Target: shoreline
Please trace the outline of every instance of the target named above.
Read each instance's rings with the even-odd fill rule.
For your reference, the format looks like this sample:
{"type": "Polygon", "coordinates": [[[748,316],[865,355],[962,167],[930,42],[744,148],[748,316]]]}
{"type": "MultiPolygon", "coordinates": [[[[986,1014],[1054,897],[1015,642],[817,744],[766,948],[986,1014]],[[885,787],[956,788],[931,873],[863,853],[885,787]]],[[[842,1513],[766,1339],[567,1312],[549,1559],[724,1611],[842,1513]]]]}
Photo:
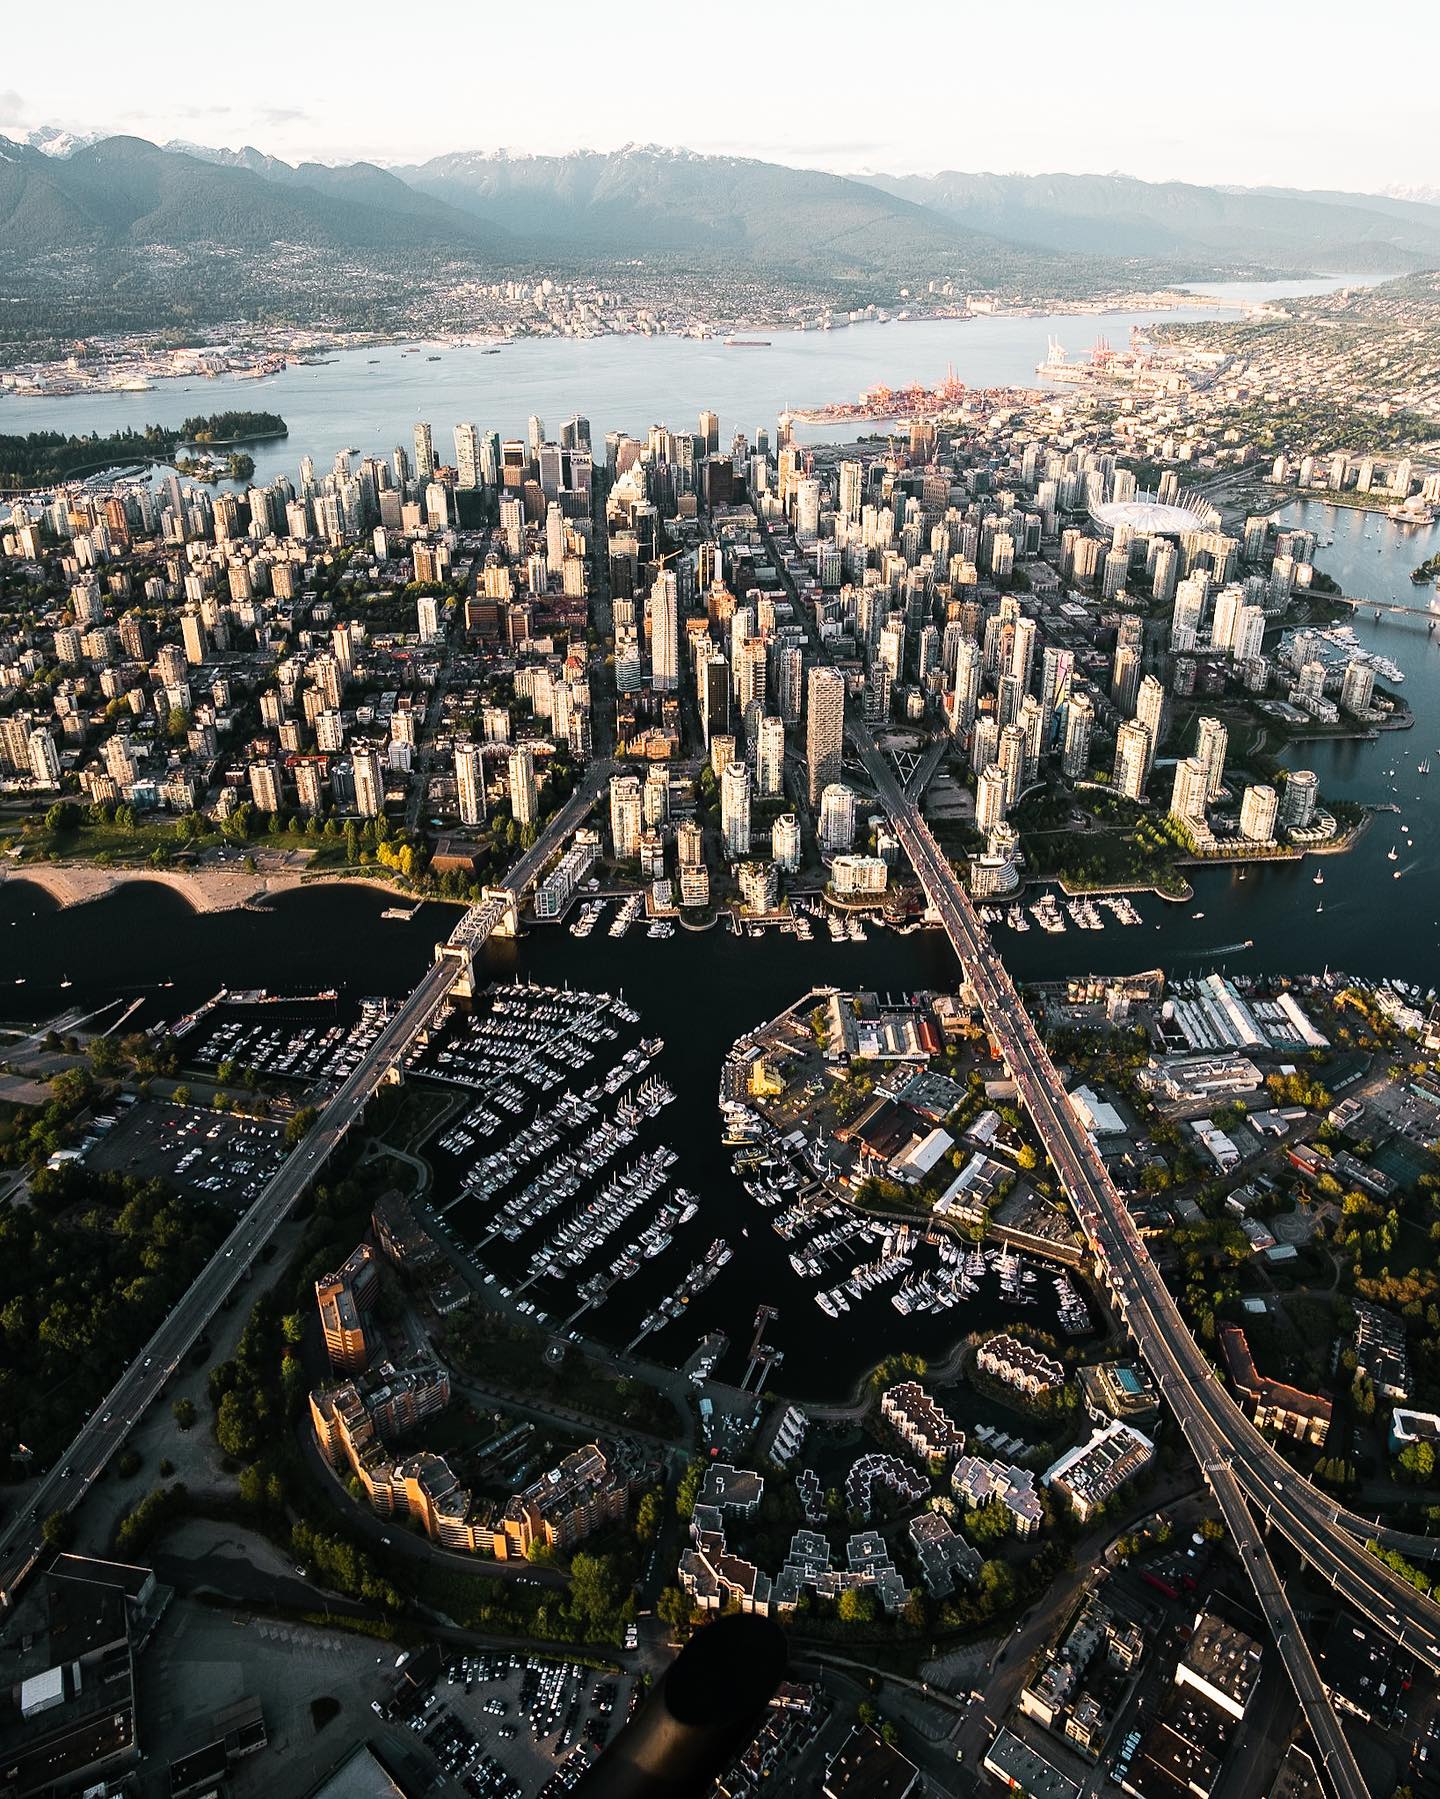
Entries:
{"type": "MultiPolygon", "coordinates": [[[[1263,300],[1219,297],[1178,288],[1107,293],[1100,296],[1044,299],[974,312],[911,314],[903,319],[893,310],[886,319],[843,319],[826,328],[818,321],[808,324],[733,321],[722,326],[706,324],[649,332],[601,329],[585,334],[588,338],[659,337],[721,345],[725,336],[754,331],[787,338],[892,324],[963,324],[989,320],[1055,317],[1098,318],[1132,312],[1170,313],[1191,310],[1222,316],[1243,314],[1263,300]]],[[[309,346],[305,351],[283,348],[255,348],[250,354],[285,358],[287,368],[315,366],[314,351],[328,352],[326,359],[380,349],[438,347],[446,351],[476,350],[482,352],[555,341],[540,331],[506,335],[464,333],[417,338],[413,331],[385,332],[309,346]]],[[[0,400],[24,401],[92,400],[130,392],[160,392],[168,382],[196,381],[264,383],[273,373],[256,371],[253,364],[242,364],[210,377],[193,370],[136,369],[150,385],[143,390],[108,384],[62,391],[18,392],[12,387],[0,386],[0,400]]],[[[0,364],[0,370],[43,370],[51,365],[22,358],[0,364]]],[[[1317,274],[1318,293],[1327,279],[1317,274]]],[[[261,438],[245,438],[234,442],[260,442],[261,438]]]]}
{"type": "Polygon", "coordinates": [[[198,916],[237,910],[267,910],[270,897],[307,886],[347,883],[370,887],[416,904],[458,904],[441,898],[421,895],[380,873],[367,870],[304,871],[286,870],[248,872],[229,869],[159,869],[147,867],[100,867],[92,862],[38,862],[0,868],[0,882],[28,882],[44,890],[62,911],[108,897],[124,885],[141,882],[163,885],[180,894],[198,916]]]}

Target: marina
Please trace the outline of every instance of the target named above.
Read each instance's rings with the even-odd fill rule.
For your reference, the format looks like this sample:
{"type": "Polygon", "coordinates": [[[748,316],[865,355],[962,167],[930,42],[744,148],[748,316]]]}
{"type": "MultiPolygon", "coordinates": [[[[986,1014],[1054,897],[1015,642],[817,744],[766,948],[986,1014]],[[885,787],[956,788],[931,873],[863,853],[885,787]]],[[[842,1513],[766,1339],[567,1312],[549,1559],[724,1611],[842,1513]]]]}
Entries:
{"type": "MultiPolygon", "coordinates": [[[[703,1338],[743,1345],[757,1292],[768,1304],[761,1360],[777,1379],[781,1365],[800,1395],[818,1395],[857,1376],[883,1346],[934,1353],[970,1331],[1021,1313],[1045,1330],[1059,1330],[1064,1307],[1041,1269],[1016,1253],[975,1249],[941,1226],[873,1217],[834,1190],[824,1152],[806,1153],[767,1131],[723,1157],[703,1132],[670,1132],[666,1122],[678,1088],[663,1071],[667,1046],[622,994],[512,978],[494,980],[469,1011],[456,1009],[414,1050],[408,1074],[456,1093],[459,1103],[423,1150],[435,1166],[434,1225],[471,1262],[477,1280],[527,1319],[680,1365],[703,1338]],[[745,1268],[745,1281],[722,1278],[734,1265],[745,1268]]],[[[741,1356],[718,1355],[717,1377],[740,1382],[741,1356]]]]}

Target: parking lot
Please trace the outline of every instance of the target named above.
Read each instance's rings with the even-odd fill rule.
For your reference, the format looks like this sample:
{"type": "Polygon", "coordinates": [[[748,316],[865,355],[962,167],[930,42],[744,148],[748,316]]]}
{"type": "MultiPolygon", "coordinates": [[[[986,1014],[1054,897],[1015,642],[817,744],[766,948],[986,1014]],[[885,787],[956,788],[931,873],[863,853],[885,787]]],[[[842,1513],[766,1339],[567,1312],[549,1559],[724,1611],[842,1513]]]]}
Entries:
{"type": "Polygon", "coordinates": [[[496,1652],[474,1652],[452,1658],[409,1720],[409,1725],[449,1777],[477,1799],[549,1799],[572,1788],[627,1713],[632,1683],[628,1677],[604,1675],[577,1664],[496,1652]]]}
{"type": "Polygon", "coordinates": [[[101,1132],[85,1157],[88,1166],[150,1179],[159,1178],[191,1195],[221,1204],[248,1205],[284,1158],[283,1129],[277,1124],[162,1101],[145,1101],[117,1113],[113,1124],[101,1132]]]}

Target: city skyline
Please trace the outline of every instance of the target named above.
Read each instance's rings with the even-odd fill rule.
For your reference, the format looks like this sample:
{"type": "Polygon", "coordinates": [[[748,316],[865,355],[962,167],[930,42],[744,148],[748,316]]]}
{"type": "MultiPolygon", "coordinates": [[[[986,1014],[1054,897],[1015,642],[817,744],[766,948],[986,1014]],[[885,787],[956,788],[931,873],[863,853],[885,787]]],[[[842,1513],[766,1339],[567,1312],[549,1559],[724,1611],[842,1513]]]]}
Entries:
{"type": "MultiPolygon", "coordinates": [[[[1008,18],[967,15],[921,0],[904,43],[928,43],[926,67],[952,65],[957,105],[904,109],[902,130],[888,127],[882,104],[851,132],[840,130],[830,95],[847,91],[864,15],[849,5],[833,10],[826,25],[744,4],[726,32],[693,47],[699,92],[716,95],[714,106],[696,105],[697,86],[673,79],[679,45],[620,63],[603,16],[567,3],[558,8],[563,49],[536,92],[532,82],[488,82],[478,109],[472,85],[476,68],[523,68],[532,52],[525,21],[494,16],[453,26],[443,59],[424,41],[372,55],[367,22],[382,32],[390,23],[374,7],[360,6],[348,44],[338,44],[320,13],[287,19],[287,55],[266,70],[263,102],[234,83],[223,26],[203,14],[188,20],[185,34],[152,39],[137,60],[128,22],[87,0],[78,9],[77,34],[89,53],[61,64],[51,60],[39,20],[21,19],[12,27],[13,75],[0,93],[0,134],[22,135],[44,127],[236,148],[249,144],[289,161],[413,163],[450,152],[560,155],[644,143],[854,174],[1122,172],[1149,181],[1435,195],[1440,179],[1426,135],[1422,61],[1398,62],[1380,36],[1347,33],[1344,63],[1306,59],[1307,104],[1312,115],[1344,117],[1344,133],[1301,137],[1275,99],[1277,81],[1293,64],[1298,9],[1246,10],[1230,0],[1207,15],[1208,39],[1228,66],[1222,100],[1176,110],[1171,67],[1194,49],[1189,25],[1113,3],[1092,10],[1080,34],[1065,10],[1048,2],[1031,12],[1020,40],[1008,18]],[[986,69],[1015,66],[1014,82],[983,79],[986,69]],[[322,95],[312,77],[318,60],[332,70],[322,95]],[[596,71],[625,78],[626,101],[596,71]],[[111,78],[116,66],[128,69],[123,92],[111,78]],[[1124,96],[1124,104],[1098,104],[1101,94],[1124,96]]],[[[1340,7],[1328,0],[1303,14],[1305,32],[1318,42],[1347,27],[1340,7]]]]}
{"type": "Polygon", "coordinates": [[[27,18],[0,83],[0,204],[10,276],[0,362],[0,962],[4,1024],[0,1588],[8,1799],[72,1792],[549,1799],[643,1766],[687,1791],[1096,1798],[1109,1785],[1142,1799],[1440,1799],[1440,1103],[1436,719],[1440,691],[1440,216],[1418,59],[1325,1],[1183,19],[1133,9],[774,9],[638,22],[559,0],[536,20],[301,11],[264,35],[207,13],[134,25],[83,0],[49,39],[27,18]],[[700,1677],[755,1697],[711,1720],[673,1702],[700,1677]]]}

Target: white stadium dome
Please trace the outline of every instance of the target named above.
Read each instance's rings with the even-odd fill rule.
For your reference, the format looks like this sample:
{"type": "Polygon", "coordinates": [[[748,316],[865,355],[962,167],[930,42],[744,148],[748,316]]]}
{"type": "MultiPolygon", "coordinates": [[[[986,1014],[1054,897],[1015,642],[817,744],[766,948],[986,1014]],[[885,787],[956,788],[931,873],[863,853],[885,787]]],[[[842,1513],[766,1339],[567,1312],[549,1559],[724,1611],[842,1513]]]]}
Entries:
{"type": "Polygon", "coordinates": [[[1118,528],[1125,527],[1135,536],[1162,536],[1176,538],[1190,532],[1214,530],[1219,516],[1207,501],[1197,506],[1163,503],[1151,497],[1137,497],[1133,499],[1092,505],[1089,516],[1096,529],[1111,537],[1118,528]]]}

